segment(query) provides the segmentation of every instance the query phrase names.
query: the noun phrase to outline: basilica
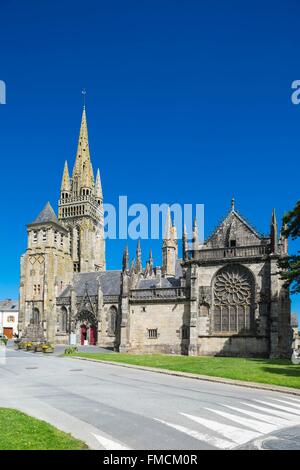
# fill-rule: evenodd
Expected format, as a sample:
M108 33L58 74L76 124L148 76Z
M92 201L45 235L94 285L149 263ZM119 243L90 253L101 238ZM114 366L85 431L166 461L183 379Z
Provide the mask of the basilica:
M222 222L203 244L199 244L197 222L194 222L193 237L190 241L185 230L180 243L169 211L162 248L162 266L155 266L151 251L147 263L143 266L140 240L137 244L135 260L130 265L128 249L124 250L121 270L106 270L103 197L99 169L95 179L90 156L86 112L84 106L75 163L70 176L67 161L64 166L57 215L48 202L34 221L27 225L28 245L21 259L19 331L23 338L41 338L56 344L87 344L110 348L120 352L263 357L284 357L290 355L292 336L289 293L278 273L278 260L287 255L287 241L278 230L275 209L272 214L269 235L261 235L238 211L233 200Z

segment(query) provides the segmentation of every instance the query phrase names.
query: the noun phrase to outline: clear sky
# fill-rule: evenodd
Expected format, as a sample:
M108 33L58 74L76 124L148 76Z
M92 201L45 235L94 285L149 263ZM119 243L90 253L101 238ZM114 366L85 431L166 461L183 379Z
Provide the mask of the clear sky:
M1 58L0 77L7 85L7 104L0 107L1 164L0 297L16 297L18 292L19 258L26 248L26 224L32 221L49 199L56 211L64 160L68 159L71 169L75 157L82 105L81 88L87 88L87 109L91 152L94 168L100 166L105 202L116 204L119 195L127 195L129 203L205 203L205 231L207 236L229 209L231 197L235 196L237 209L261 232L268 233L272 208L276 207L278 219L299 200L300 106L293 105L290 98L292 81L300 78L299 46L300 42L300 4L298 0L247 1L157 0L148 1L100 0L29 1L11 0L1 2ZM120 268L124 240L107 242L107 268ZM161 264L160 241L152 242L155 263ZM142 243L144 261L148 255L150 242ZM293 310L300 310L299 298L293 300ZM135 242L129 242L130 256L134 256Z

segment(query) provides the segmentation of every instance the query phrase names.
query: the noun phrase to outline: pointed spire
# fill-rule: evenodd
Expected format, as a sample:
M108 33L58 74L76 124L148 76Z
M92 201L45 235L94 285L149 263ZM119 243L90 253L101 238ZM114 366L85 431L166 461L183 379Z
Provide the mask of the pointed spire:
M168 207L168 209L166 221L165 227L164 240L170 240L171 238L172 229L172 225L171 214L170 207Z
M68 165L67 161L65 161L64 167L62 180L61 187L61 192L68 192L71 190L71 186L69 174Z
M100 171L98 167L97 173L95 187L95 197L102 200L103 199L102 188L100 175Z
M182 242L182 259L184 260L188 259L188 237L186 224L184 224L184 228Z
M231 202L231 211L234 211L235 209L235 199L236 198L232 197Z
M124 271L128 270L129 266L129 257L128 246L127 244L124 250L123 257L123 264L122 262L123 271Z
M149 257L149 263L150 267L153 267L153 259L152 248L150 248Z
M86 113L85 107L84 105L82 116L79 136L78 145L75 163L73 171L72 179L78 183L77 191L79 192L81 188L94 188L94 177L93 170L90 158L90 154L88 137L88 133Z
M38 224L42 223L51 222L58 223L58 220L56 215L49 201L48 201L44 208L42 210L34 221L33 224Z
M277 253L278 249L278 230L276 214L275 209L274 207L272 211L271 226L270 234L271 242L271 248L273 253Z
M141 250L140 239L138 239L136 253L136 272L141 272L142 268Z
M134 260L132 260L129 273L131 276L135 271L135 265Z
M198 226L197 221L195 216L193 227L193 240L192 238L193 249L194 251L198 249L199 245L199 241Z

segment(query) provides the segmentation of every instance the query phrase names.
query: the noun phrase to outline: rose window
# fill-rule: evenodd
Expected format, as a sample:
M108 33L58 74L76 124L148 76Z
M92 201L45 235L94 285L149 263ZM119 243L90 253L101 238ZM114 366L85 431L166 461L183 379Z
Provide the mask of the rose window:
M252 325L253 307L253 284L252 277L249 271L242 266L230 266L220 270L214 281L213 290L214 299L213 320L213 330L218 333L226 332L235 333L249 333Z
M215 282L214 289L215 298L219 303L240 304L247 303L250 301L251 293L251 281L247 273L240 273L237 269L235 273L232 269L232 272L226 271L218 275Z

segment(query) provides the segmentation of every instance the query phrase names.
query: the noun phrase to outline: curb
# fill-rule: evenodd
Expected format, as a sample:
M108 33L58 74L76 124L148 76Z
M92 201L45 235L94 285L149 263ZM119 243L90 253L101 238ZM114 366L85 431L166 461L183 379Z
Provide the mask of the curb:
M134 365L123 363L111 361L100 360L88 358L79 357L69 355L71 356L63 356L79 360L98 363L123 367L131 369L143 370L145 371L168 375L189 378L196 380L200 380L205 381L239 386L256 389L260 389L270 391L285 393L292 395L300 396L300 390L288 387L265 384L254 382L250 382L224 378L211 376L201 375L165 369L144 366Z

